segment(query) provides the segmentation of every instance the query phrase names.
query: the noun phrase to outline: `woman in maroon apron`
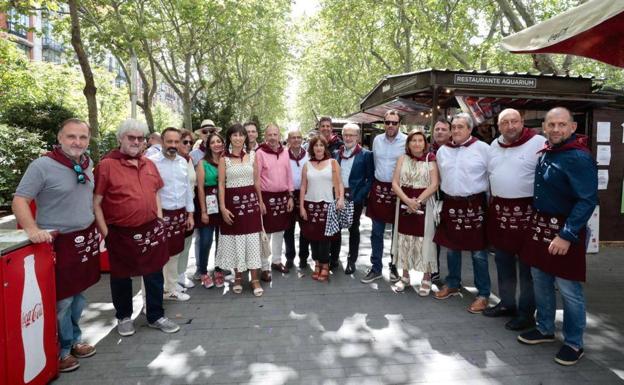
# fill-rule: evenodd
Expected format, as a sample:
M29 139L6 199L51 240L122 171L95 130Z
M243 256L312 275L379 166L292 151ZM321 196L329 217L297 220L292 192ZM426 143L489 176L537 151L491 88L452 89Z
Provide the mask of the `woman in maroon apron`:
M397 241L392 243L397 247L397 252L393 252L393 262L398 268L403 270L403 276L395 285L395 291L403 291L410 283L409 271L413 269L424 273L419 290L419 295L426 296L431 292L431 275L437 268L436 248L432 241L435 230L432 198L438 188L439 178L434 154L429 153L425 134L419 131L411 131L406 140L406 154L399 158L394 172L392 186L399 199L398 203L397 230Z
M261 244L262 230L260 204L262 198L254 183L256 172L255 159L255 151L248 154L244 151L246 144L247 133L241 124L235 124L229 128L226 137L224 156L220 159L218 179L220 212L223 220L220 229L220 237L217 249L216 264L225 269L233 269L235 273L233 292L238 294L242 292L242 271L251 270L251 287L255 296L260 296L264 293L259 280L261 264Z
M215 264L214 283L207 269L209 255L213 239L218 243L219 229L221 222L221 214L219 213L218 190L218 166L223 150L224 142L222 137L218 133L213 133L208 136L207 141L208 145L206 149L204 158L198 163L196 170L198 182L197 190L196 221L195 219L196 226L199 230L199 249L196 275L197 273L204 288L210 288L214 286L220 287L224 287L224 273L220 266Z
M344 209L344 189L340 180L340 167L335 159L330 159L327 142L322 136L317 136L311 139L308 149L310 161L303 166L300 196L300 214L302 219L301 228L304 237L311 242L312 256L315 261L315 270L311 278L321 281L327 281L329 277L329 264L331 240L340 235L339 228L337 232L329 236L325 235L327 226L327 212L336 197L336 210Z

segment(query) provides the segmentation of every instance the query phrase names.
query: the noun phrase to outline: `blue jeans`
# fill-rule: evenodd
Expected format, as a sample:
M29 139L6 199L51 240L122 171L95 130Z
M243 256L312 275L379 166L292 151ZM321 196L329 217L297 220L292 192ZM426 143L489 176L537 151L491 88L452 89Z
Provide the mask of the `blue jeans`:
M501 300L501 306L512 309L516 309L516 287L519 279L520 293L517 308L520 316L527 318L533 317L535 310L535 303L533 285L530 266L526 265L513 254L499 249L495 250L495 260L497 268L498 287ZM517 279L517 271L520 273Z
M486 250L481 250L477 251L471 251L474 275L474 282L478 292L478 296L488 298L490 294L491 286L488 267L488 256ZM461 276L462 254L461 250L454 250L448 249L447 254L447 262L449 274L446 279L446 285L450 288L455 289L460 287L461 281Z
M60 346L60 357L63 358L70 354L71 349L74 344L81 342L81 331L79 323L83 310L86 304L86 299L81 292L77 295L60 300L56 302L57 312L58 335Z
M531 269L533 281L537 311L536 322L537 320L537 330L544 335L553 335L555 330L556 299L555 286L555 282L562 297L564 314L563 321L563 329L564 343L576 349L583 348L583 335L586 324L585 302L583 288L580 282L568 280L551 275L533 267Z
M208 259L210 250L213 242L213 236L218 241L218 236L219 230L218 226L208 226L204 227L199 227L199 249L197 255L198 256L197 263L197 272L201 274L207 274Z
M372 252L371 257L372 271L376 273L382 273L382 265L384 233L385 231L386 223L382 221L379 221L372 219L371 244Z

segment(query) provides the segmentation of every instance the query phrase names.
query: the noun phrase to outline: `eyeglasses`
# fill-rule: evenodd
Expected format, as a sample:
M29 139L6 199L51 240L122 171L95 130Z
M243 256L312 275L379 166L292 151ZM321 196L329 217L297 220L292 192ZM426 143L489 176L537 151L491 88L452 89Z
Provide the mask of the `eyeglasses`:
M141 143L145 141L145 137L144 136L140 136L126 135L128 141L133 142L137 141Z
M86 183L86 177L84 173L83 168L78 164L74 164L73 169L76 172L77 176L77 183L84 184Z
M384 120L384 124L388 126L392 126L393 125L398 126L400 122L398 121L390 121L386 120L385 122Z
M188 145L192 144L192 141L190 140L183 140L182 143L184 145Z

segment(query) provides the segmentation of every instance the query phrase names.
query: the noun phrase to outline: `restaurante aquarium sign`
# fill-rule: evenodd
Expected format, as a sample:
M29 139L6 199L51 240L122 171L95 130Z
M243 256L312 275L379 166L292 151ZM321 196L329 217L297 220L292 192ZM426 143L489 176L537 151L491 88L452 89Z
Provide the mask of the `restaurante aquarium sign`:
M536 88L537 84L537 78L523 78L503 76L494 76L471 74L454 74L454 84L461 85L486 86L499 87L531 88Z

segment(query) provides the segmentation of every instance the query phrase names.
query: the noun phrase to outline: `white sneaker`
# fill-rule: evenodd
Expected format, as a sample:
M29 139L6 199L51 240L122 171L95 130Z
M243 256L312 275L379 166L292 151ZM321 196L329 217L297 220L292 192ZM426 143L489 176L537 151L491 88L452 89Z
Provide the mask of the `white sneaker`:
M148 323L148 326L152 328L160 329L162 331L166 333L174 333L178 331L179 331L180 327L179 325L169 319L165 317L162 317L153 323Z
M193 288L195 285L192 280L188 279L188 278L184 273L179 275L178 284L187 289L189 288Z
M175 291L177 291L182 293L186 293L187 292L187 288L183 286L176 282L175 287Z
M117 321L119 322L118 323L117 328L118 333L122 336L130 336L134 334L135 333L135 329L133 324L133 320L128 317Z
M164 300L179 301L186 301L190 299L190 295L178 291L174 291L172 292L164 292L163 298Z

